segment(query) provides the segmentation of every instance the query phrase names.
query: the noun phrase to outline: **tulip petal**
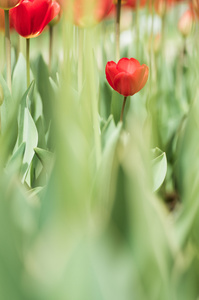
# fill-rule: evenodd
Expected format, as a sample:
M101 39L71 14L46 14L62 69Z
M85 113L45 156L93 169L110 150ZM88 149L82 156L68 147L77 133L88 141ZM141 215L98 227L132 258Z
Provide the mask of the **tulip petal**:
M133 75L128 73L122 72L121 72L115 77L114 82L114 88L116 91L124 96L129 96L135 94L137 90L137 80L136 78L132 76Z
M144 75L142 81L141 79L140 85L137 92L139 92L145 85L148 79L149 71L149 69L147 65L144 64L140 67L142 67L144 71Z
M54 1L48 6L48 10L46 14L41 27L43 27L42 31L48 23L50 23L51 20L54 19L55 16L59 14L60 10L60 6L58 2Z
M120 72L117 70L117 66L115 62L111 61L107 63L105 70L107 80L110 85L113 89L115 89L114 86L114 82L113 84L115 76Z
M114 89L124 96L128 96L133 95L138 92L143 88L147 81L148 77L148 67L145 65L143 65L137 69L133 74L125 73L126 72L121 72L115 77L114 82Z
M140 65L139 61L133 58L127 59L129 58L123 58L119 60L117 64L117 68L120 72L122 71L127 73L131 73L131 74L135 72L136 69L140 68L141 65Z
M10 10L10 21L15 29L20 35L24 37L28 36L31 30L31 25L30 20L31 18L30 11L26 5L24 5L25 0L20 5ZM26 18L23 17L26 16Z
M31 4L31 9L30 7L31 15L31 34L34 36L39 35L43 30L44 29L43 22L46 17L46 15L50 5L48 0L43 1L35 0Z

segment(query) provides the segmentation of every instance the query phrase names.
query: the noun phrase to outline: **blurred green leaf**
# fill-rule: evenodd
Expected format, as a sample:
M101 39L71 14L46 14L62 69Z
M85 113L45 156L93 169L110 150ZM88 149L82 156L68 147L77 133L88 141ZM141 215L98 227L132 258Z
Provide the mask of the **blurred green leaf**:
M162 184L166 176L167 168L167 161L165 152L163 152L158 148L156 148L152 150L152 152L155 158L153 158L152 163L153 181L153 191L156 191Z
M23 160L23 164L27 164L27 168L24 175L22 179L24 181L26 176L32 160L34 155L34 149L37 145L38 141L38 134L36 126L32 118L28 109L26 108L25 107L24 118L23 136L23 140L26 144L26 147Z
M37 156L41 162L48 174L49 173L50 173L52 169L54 160L54 156L53 153L50 152L46 150L39 148L35 148L34 150Z
M12 116L13 113L15 108L14 102L8 87L7 84L1 74L0 75L0 83L2 87L3 91L4 99L3 98L3 103L1 106L1 132L4 132L7 124Z
M26 61L22 53L20 53L16 64L13 72L12 81L12 90L14 91L13 96L15 101L18 102L19 102L25 92L27 88L26 69Z
M37 59L35 72L36 84L37 88L42 100L43 108L43 113L45 121L46 129L47 129L52 118L52 111L53 91L49 78L49 75L48 68L41 55Z
M31 98L32 100L35 85L33 81L30 86L23 96L20 103L19 109L18 126L18 146L22 143L23 139L24 125L25 113L25 109L29 107L30 106Z
M6 167L12 173L19 172L22 167L22 164L25 150L26 146L26 143L22 143L16 150L12 155L10 158Z

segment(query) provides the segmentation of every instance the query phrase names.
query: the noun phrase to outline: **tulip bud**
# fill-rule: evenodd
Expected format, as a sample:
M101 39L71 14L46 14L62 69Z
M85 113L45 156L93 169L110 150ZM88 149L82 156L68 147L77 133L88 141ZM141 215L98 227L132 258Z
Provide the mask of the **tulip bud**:
M178 28L181 33L184 37L187 37L191 32L193 24L194 18L193 12L191 10L187 10L181 17L178 23Z
M3 103L4 97L3 89L0 83L0 107Z
M21 3L22 0L0 0L0 8L5 9L3 10L8 10L17 6Z

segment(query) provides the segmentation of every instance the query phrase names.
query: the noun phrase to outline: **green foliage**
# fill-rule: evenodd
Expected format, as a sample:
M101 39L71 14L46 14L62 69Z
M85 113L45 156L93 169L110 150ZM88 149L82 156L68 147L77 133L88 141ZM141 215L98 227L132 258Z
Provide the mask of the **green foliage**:
M151 32L147 29L149 18L145 10L137 16L137 23L142 22L138 29L131 22L131 30L122 30L121 55L137 54L141 62L150 65L150 77L144 89L132 97L128 97L124 115L124 122L119 122L120 118L123 96L112 90L106 81L104 69L107 60L115 60L113 36L114 21L110 19L93 28L78 28L63 19L56 30L52 71L47 67L46 56L48 37L44 34L38 39L31 40L31 84L27 89L26 76L26 62L22 52L17 56L17 49L12 49L12 93L8 89L2 64L0 64L0 107L1 122L0 145L0 299L77 300L133 299L148 300L198 300L199 258L198 252L199 198L199 121L198 84L199 50L197 39L190 35L186 46L178 37L177 31L173 32L176 16L171 14L168 20L168 28L165 34L164 48L154 49L151 44ZM126 33L131 35L130 43L126 43ZM0 48L0 57L3 61L3 50Z

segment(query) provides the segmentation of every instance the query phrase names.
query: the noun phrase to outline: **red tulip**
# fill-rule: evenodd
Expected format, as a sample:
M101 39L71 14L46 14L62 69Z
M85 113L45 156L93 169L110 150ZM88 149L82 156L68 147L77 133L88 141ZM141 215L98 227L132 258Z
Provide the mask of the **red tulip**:
M56 1L48 0L22 0L22 3L18 7L11 9L10 14L11 20L16 31L22 36L26 38L32 38L37 36L41 34L46 25L55 17L59 14L60 9L60 5Z
M17 6L21 3L22 0L0 0L0 8L5 9L3 10L8 10Z
M139 61L133 58L127 59L129 58L121 58L117 64L115 62L111 61L107 63L105 71L107 80L111 87L119 93L126 97L132 95L133 95L141 90L145 85L147 81L148 77L149 68L145 64L141 65L140 65Z

